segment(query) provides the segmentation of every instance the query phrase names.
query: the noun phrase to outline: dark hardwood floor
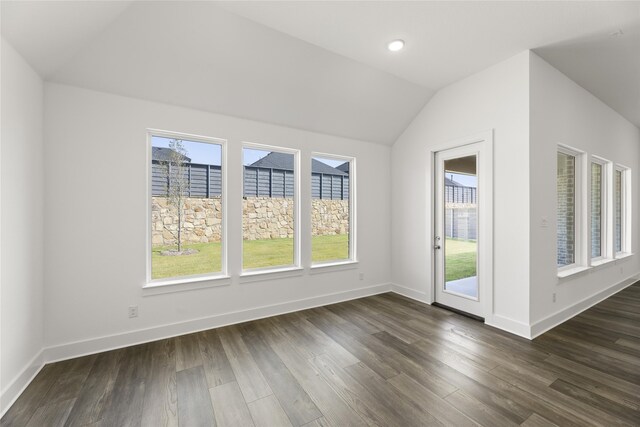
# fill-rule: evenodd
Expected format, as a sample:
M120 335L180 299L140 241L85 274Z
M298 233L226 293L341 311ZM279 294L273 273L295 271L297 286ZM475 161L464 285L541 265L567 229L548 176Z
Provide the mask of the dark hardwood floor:
M640 281L531 342L458 315L392 294L386 294L193 334L46 365L1 421L1 426L213 426L336 426L369 425L391 426L432 425L465 426L532 426L640 425Z

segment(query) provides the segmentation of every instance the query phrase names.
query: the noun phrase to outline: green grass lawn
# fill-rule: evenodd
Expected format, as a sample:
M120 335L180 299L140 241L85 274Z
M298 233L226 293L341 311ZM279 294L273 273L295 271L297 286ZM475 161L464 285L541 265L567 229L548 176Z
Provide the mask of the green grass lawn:
M201 243L184 245L184 248L192 248L198 250L198 253L184 256L161 256L161 251L169 249L175 249L175 247L154 247L152 253L152 279L158 279L199 274L213 273L221 271L221 243ZM248 269L272 266L284 266L293 264L293 239L285 238L248 241L243 241L243 268ZM313 262L321 262L348 258L349 247L347 234L341 235L315 236L312 239L312 252Z
M243 240L243 269L284 266L291 266L294 262L294 247L292 238L277 238L275 239L249 240Z
M476 241L469 241L447 238L445 244L445 261L446 281L456 280L476 275L476 265L477 245Z
M152 250L152 279L158 279L189 275L212 273L221 271L221 243L199 243L195 244L184 245L183 248L192 248L198 250L198 253L181 256L165 256L161 255L161 251L169 249L175 249L175 246L167 247L154 247Z
M312 262L324 262L336 260L343 260L349 258L349 234L343 234L339 235L312 236Z

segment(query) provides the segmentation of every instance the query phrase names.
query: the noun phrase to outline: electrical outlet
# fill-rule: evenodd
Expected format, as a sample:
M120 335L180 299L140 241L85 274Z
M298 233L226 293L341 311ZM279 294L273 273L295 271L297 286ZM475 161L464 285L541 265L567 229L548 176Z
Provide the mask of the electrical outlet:
M553 293L552 296L552 300L554 304L556 301L556 293Z
M128 310L128 314L129 318L133 318L138 317L138 306L129 306Z
M362 280L360 281L364 280L364 273L359 273L359 280Z

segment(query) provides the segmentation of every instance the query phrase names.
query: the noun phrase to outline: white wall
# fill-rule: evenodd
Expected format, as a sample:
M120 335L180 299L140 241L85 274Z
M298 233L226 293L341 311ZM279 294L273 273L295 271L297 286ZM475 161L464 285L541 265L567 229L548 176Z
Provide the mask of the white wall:
M393 146L389 147L49 83L44 86L45 137L43 164L42 81L10 46L2 40L1 255L1 364L2 410L38 369L43 344L48 361L86 353L388 290L391 281L398 292L432 302L432 227L429 148L492 128L494 136L494 313L487 316L488 323L523 335L543 329L612 290L625 279L640 273L640 263L636 255L560 282L555 275L555 144L565 143L632 168L634 196L640 186L640 131L534 54L527 51L439 91ZM232 277L227 285L155 295L143 292L147 245L146 128L155 128L222 138L229 140L228 163L240 165L242 140L302 149L302 206L310 207L309 157L312 150L357 157L358 267L312 274L308 270L296 275L248 282L240 280L241 226L241 172L228 175L229 270ZM633 229L638 230L638 197L633 198ZM128 319L127 306L139 305L139 318ZM302 215L302 233L310 229L310 220ZM302 246L303 261L310 258L310 247ZM636 252L639 244L636 232L631 243ZM549 219L549 227L539 227L542 217ZM557 303L550 303L552 294L557 293ZM43 290L43 254L46 285Z
M530 147L531 215L531 310L530 314L534 335L571 316L619 287L613 286L640 272L640 263L638 255L593 269L588 272L561 280L557 279L556 254L556 201L554 196L556 189L556 149L558 143L566 144L586 152L632 168L632 217L632 247L634 252L638 252L638 190L640 186L640 130L588 92L536 55L532 54L530 67L531 83L531 143ZM540 226L543 216L549 219L549 227L545 228ZM557 294L557 302L553 303L553 293Z
M528 141L528 95L529 52L524 52L441 90L431 100L394 145L392 151L392 280L399 291L429 302L433 301L432 262L432 193L426 182L432 173L428 148L490 129L494 131L494 314L485 317L488 323L522 334L528 324L529 248L529 234Z
M45 337L48 357L57 358L193 330L357 296L389 289L390 271L390 209L387 197L390 192L390 147L303 131L49 83L45 87L46 183L45 188L46 278ZM358 257L360 261L357 269L310 274L307 270L300 276L246 283L239 282L241 244L241 141L248 141L302 149L302 205L310 208L310 152L317 151L357 157ZM229 286L150 296L143 293L147 245L146 234L147 221L146 128L154 128L229 139L228 161L236 172L228 175L229 251L229 270L233 277ZM129 319L126 308L131 305L139 305L139 318ZM302 231L310 230L310 221L303 212ZM303 259L309 259L309 245L302 250ZM364 273L364 280L359 280L359 273Z
M1 276L0 385L2 392L0 404L0 413L4 411L39 368L41 363L39 358L43 343L43 159L42 123L43 119L43 84L41 79L12 47L2 38L0 49L1 55L1 168Z

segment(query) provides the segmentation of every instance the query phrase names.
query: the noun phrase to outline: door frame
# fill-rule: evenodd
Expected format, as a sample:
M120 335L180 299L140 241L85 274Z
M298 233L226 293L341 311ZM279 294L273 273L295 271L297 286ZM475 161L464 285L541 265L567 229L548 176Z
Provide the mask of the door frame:
M434 244L436 233L436 218L435 211L437 194L436 187L436 153L442 151L475 143L479 145L477 169L478 186L482 189L479 193L478 208L478 279L481 284L479 296L484 317L486 323L491 323L494 311L494 303L493 294L494 290L493 273L493 224L494 220L493 211L493 177L494 173L493 164L493 128L465 137L458 138L429 148L430 173L428 175L429 184L426 189L432 193L426 197L431 203L429 214L431 218L429 230L428 240L431 257L431 301L435 303L437 280L437 262Z

